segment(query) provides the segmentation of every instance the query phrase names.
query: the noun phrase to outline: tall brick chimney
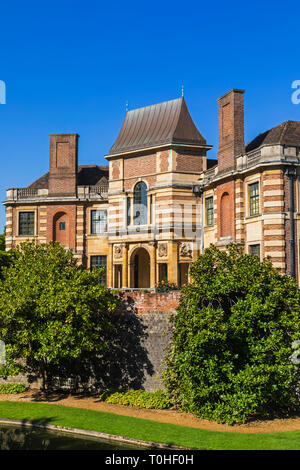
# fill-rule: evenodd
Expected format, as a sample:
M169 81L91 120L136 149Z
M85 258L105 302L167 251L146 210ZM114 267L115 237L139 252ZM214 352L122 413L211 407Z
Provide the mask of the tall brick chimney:
M219 141L218 164L219 171L223 171L230 170L235 168L235 157L244 152L244 103L243 98L244 90L233 89L217 100L219 104Z
M76 196L78 161L78 142L79 134L52 134L50 137L50 161L49 184L49 195L56 196Z

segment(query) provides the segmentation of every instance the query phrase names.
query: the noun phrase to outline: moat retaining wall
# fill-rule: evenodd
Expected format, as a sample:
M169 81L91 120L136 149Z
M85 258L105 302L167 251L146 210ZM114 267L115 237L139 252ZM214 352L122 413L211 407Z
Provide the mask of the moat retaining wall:
M144 389L150 391L154 391L162 387L161 374L164 369L164 358L171 342L172 328L170 318L176 311L180 297L180 291L171 291L167 293L154 293L139 291L121 291L114 294L122 300L123 308L118 321L118 334L112 338L112 351L99 360L93 361L93 374L97 381L96 389L102 388L129 389ZM0 379L0 383L17 382L28 383L28 378L25 376L9 377L6 381ZM59 382L61 387L68 388L70 381L64 379ZM38 388L42 382L35 381L30 384L32 388ZM86 377L88 377L89 366L86 366ZM95 383L93 378L88 381L90 385Z

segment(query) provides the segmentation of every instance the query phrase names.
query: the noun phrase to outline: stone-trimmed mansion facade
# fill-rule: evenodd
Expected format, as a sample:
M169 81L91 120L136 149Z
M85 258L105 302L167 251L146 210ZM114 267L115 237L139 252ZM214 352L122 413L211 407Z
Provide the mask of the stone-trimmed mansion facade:
M107 156L108 166L78 166L78 134L50 135L50 171L26 188L10 188L6 194L6 250L29 238L41 243L56 240L72 249L79 261L88 267L106 266L105 281L109 287L124 288L153 288L158 281L166 279L179 285L187 283L189 264L212 243L223 249L232 241L241 244L247 253L257 254L261 259L269 255L274 265L283 272L299 278L300 199L299 191L300 159L300 122L287 121L259 135L248 144L244 145L244 127L243 90L233 89L218 100L219 112L219 142L218 161L206 157L211 148L195 126L183 98L128 111L118 137Z

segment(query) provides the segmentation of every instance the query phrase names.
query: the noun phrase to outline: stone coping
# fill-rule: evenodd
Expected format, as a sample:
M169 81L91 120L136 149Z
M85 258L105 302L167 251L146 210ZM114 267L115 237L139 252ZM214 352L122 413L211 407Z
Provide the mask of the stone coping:
M0 418L0 424L4 424L18 426L23 426L50 431L57 431L72 434L98 438L105 439L110 441L114 441L126 444L138 445L142 447L154 449L154 448L168 450L188 450L188 448L176 446L153 442L149 442L128 437L109 434L97 431L79 429L48 424L49 423L42 423L20 420L16 420Z

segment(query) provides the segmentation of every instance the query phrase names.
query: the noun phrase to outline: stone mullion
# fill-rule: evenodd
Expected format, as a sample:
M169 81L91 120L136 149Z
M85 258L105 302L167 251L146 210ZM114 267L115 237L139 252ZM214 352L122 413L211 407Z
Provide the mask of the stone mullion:
M237 180L235 188L235 223L236 243L245 243L245 227L244 223L245 217L245 203L243 187L244 185L242 180Z
M38 222L37 220L38 225L38 229L37 234L39 238L39 242L42 243L46 243L47 237L47 207L45 206L41 206L38 211Z
M6 236L5 240L6 246L6 250L12 249L13 247L13 209L11 206L7 206L6 209Z
M282 171L272 170L264 172L262 180L262 196L263 218L263 257L270 256L274 267L280 268L281 272L284 273L286 268L286 256L285 231L285 215L282 211L284 210L284 184Z
M83 258L84 248L84 235L85 231L84 224L84 207L82 206L77 206L76 213L76 253L82 257L80 258Z

